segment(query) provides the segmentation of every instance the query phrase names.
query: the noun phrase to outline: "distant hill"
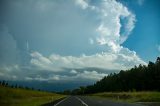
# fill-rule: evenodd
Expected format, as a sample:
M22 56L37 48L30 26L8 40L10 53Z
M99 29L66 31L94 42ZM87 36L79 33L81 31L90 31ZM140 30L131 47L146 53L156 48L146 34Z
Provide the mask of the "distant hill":
M94 84L95 80L90 80L86 81L86 80L73 81L69 81L63 82L65 81L56 82L52 81L54 82L42 81L35 81L37 80L28 81L20 80L22 81L17 80L19 81L14 80L12 81L9 80L7 81L9 85L16 85L26 87L26 86L30 88L39 89L46 91L50 91L53 92L51 91L60 92L66 90L72 90L80 86L85 86L89 85ZM78 72L83 72L84 70L91 71L96 70L96 72L103 73L105 72L105 74L109 74L113 72L117 73L120 71L118 70L112 70L99 68L91 67L85 67L87 68L74 69ZM64 69L69 71L73 69L66 68ZM2 81L5 79L1 79L0 77L0 81Z

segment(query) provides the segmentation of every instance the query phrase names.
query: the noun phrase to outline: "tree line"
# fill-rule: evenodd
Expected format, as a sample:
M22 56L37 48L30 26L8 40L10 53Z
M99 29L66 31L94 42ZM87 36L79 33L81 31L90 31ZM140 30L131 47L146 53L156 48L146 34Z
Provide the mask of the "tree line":
M17 88L29 90L35 90L42 91L39 89L35 89L32 87L23 86L16 84L8 84L10 83L4 80L2 81L0 81L0 86L12 88Z
M65 94L86 94L102 92L114 92L131 91L160 91L160 57L158 57L156 61L157 62L153 62L149 61L148 65L143 65L135 66L135 67L128 70L122 70L118 73L111 73L110 75L106 76L99 81L98 80L95 84L84 87L80 87L71 91L64 91Z

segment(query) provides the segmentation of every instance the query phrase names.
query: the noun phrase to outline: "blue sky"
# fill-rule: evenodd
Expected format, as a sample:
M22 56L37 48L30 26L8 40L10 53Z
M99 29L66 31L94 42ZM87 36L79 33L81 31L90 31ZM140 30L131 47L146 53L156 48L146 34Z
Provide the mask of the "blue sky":
M116 72L128 69L140 64L146 65L148 61L155 61L156 57L160 55L160 39L159 35L160 31L159 28L160 24L159 17L160 19L159 6L160 2L157 0L87 0L15 0L1 0L0 4L0 78L3 79L17 81L25 81L29 82L36 81L42 82L43 81L49 83L62 82L60 83L83 82L88 83L97 81L98 80L112 72Z
M126 2L123 4L126 4L130 10L134 12L136 15L137 23L136 21L136 26L134 30L130 36L127 40L123 45L126 47L127 47L132 50L135 50L140 57L145 61L148 62L149 60L151 61L155 61L155 60L159 54L159 50L157 49L160 42L160 35L159 37L160 29L159 31L160 23L160 19L159 21L160 15L159 11L160 7L159 6L160 2L157 0L141 0L144 2L140 5L138 5L132 1L134 1L135 0L131 0L132 2L124 1L122 2Z

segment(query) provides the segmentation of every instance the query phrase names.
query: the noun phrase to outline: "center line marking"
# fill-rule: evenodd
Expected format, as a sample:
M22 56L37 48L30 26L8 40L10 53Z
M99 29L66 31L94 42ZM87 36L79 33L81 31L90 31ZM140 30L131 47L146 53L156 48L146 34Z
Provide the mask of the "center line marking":
M83 105L88 106L85 102L78 97L76 97Z
M63 99L56 104L53 105L56 106L57 106L64 101L70 97L66 97L68 98Z

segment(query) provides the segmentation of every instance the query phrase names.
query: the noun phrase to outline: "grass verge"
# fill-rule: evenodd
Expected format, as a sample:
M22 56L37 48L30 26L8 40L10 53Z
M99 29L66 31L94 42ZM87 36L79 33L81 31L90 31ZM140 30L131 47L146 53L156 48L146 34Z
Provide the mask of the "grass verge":
M51 93L40 91L28 90L16 88L17 89L13 88L12 88L0 86L0 105L3 106L39 106L46 103L57 100L66 96L63 95L60 95L55 93Z
M108 92L100 93L92 94L89 96L98 97L107 98L113 100L127 102L160 102L160 92L149 92L146 91L142 92Z

